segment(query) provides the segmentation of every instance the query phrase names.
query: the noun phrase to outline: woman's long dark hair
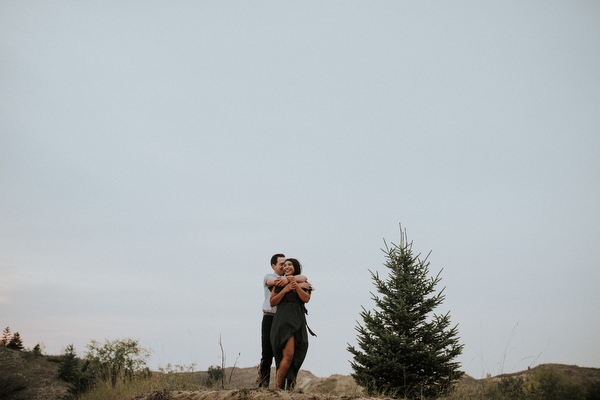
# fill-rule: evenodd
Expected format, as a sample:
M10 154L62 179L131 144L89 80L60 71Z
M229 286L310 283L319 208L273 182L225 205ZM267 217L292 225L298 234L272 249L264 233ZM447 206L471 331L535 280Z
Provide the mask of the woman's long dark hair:
M300 262L296 259L292 258L289 258L285 260L288 261L292 262L292 263L294 267L294 273L291 275L301 275L302 270L302 266Z

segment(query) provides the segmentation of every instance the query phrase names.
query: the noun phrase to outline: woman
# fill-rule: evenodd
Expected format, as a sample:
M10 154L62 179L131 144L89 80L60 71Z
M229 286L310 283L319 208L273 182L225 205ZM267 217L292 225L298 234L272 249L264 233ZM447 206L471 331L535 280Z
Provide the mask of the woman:
M306 355L308 347L308 336L305 316L306 310L305 305L310 299L312 291L302 289L295 280L296 276L301 274L301 264L297 259L286 259L283 270L290 283L283 287L274 287L271 292L270 304L277 307L277 311L273 320L270 336L277 368L276 377L276 389L283 389L286 378L288 389L293 389L297 375Z

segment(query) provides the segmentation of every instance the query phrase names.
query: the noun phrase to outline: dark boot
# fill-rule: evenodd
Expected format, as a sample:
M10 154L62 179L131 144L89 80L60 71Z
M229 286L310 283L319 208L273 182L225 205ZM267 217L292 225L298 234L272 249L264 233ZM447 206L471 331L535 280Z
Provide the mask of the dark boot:
M296 382L296 380L291 381L286 378L284 381L284 389L292 391L295 390Z
M271 370L270 365L266 365L268 364L262 359L261 358L261 363L259 364L258 371L258 380L257 378L258 387L269 388L270 384L270 374Z

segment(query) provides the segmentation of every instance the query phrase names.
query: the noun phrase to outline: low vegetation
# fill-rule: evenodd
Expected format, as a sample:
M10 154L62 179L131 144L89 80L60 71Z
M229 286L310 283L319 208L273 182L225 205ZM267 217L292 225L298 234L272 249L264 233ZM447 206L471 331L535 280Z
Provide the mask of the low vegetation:
M142 361L144 352L122 351L137 346L137 342L127 339L97 343L94 348L103 350L102 354L112 354L101 361L114 365L104 366L104 374L94 370L92 359L99 356L97 351L78 357L72 345L67 346L59 357L38 354L31 349L15 350L0 345L0 398L7 400L56 400L61 399L84 400L136 400L177 399L182 398L207 400L210 392L210 400L276 400L282 396L277 391L256 389L255 381L257 373L255 368L225 368L214 366L207 371L197 371L194 366L167 366L157 371L149 371ZM514 374L487 378L479 380L466 376L460 380L451 394L438 398L445 400L504 400L571 399L600 400L600 369L551 364ZM300 371L298 390L289 400L360 400L364 395L362 389L356 385L350 376L333 375L327 378L318 378L306 371ZM142 355L137 363L128 363L127 359L138 355ZM381 392L373 395L380 398L391 397L391 393ZM220 389L225 376L225 390ZM87 379L94 384L80 384Z
M489 400L600 400L600 369L590 368L582 368L557 364L548 364L515 374L493 377L489 376L482 380L464 379L449 399L471 399L475 398ZM590 378L583 378L591 371L595 374ZM565 368L571 369L571 374L564 372Z
M599 400L598 391L593 392L594 382L583 382L551 366L541 366L517 375L476 380L469 377L463 378L456 386L452 394L437 399L450 400L469 400L473 399L492 400ZM222 392L220 379L210 380L207 372L192 371L180 366L164 369L147 377L139 376L131 380L119 381L115 386L105 381L101 381L91 390L76 397L80 400L129 399L151 399L159 394L166 399L170 392L186 391L187 393L210 390ZM360 399L364 396L361 388L354 386L339 390L339 381L350 377L317 378L299 391L309 393L312 400L331 400L337 397ZM256 385L249 382L241 383L227 385L225 398L244 398L247 390L255 390ZM258 398L255 392L253 397L267 400L275 399L279 396L272 391L262 391ZM389 393L382 392L369 397L390 398ZM600 370L596 369L596 389L600 380ZM248 368L249 375L255 375L254 368ZM197 398L190 394L189 399Z

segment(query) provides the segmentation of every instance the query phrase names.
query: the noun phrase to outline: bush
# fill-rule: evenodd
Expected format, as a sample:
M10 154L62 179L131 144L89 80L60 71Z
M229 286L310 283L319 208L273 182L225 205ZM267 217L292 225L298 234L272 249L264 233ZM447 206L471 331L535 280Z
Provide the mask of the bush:
M582 383L574 380L568 376L559 372L543 367L539 367L534 370L525 380L523 387L523 397L527 400L586 400L586 391Z
M538 367L525 376L512 377L503 377L498 381L492 379L489 374L483 385L484 398L489 399L514 400L587 400L591 400L583 384L558 371L543 367Z
M150 354L148 350L140 347L137 340L129 339L122 339L124 340L105 341L104 346L94 340L87 346L88 350L85 358L88 363L88 368L92 375L96 376L100 379L109 383L114 386L117 381L131 380L137 375L147 373L147 360Z
M498 391L502 398L508 400L514 400L523 398L523 393L524 379L521 377L503 377L498 384Z
M208 369L208 377L206 383L206 384L211 385L212 385L220 381L222 381L224 374L224 370L219 366L210 366Z

